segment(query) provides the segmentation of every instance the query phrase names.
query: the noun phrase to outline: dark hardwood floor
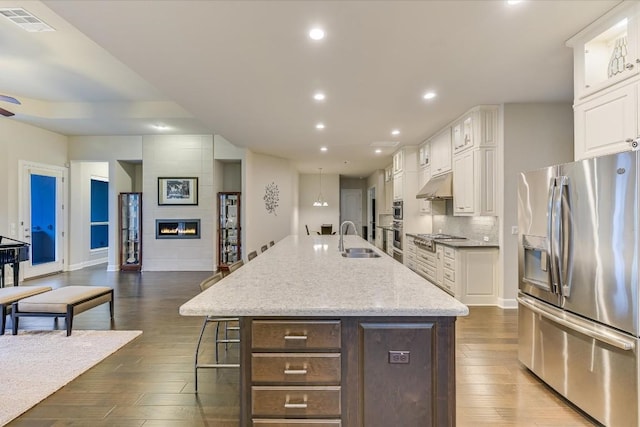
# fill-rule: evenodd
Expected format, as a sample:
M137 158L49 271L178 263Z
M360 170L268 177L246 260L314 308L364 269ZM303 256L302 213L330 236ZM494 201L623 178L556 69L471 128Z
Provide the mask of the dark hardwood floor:
M237 369L201 370L199 376L199 395L194 394L194 351L203 318L179 316L178 307L199 292L198 283L210 274L206 272L158 272L130 273L106 272L103 265L74 272L63 273L30 281L26 284L47 284L53 287L90 284L114 287L115 297L115 319L110 323L107 304L78 315L74 321L74 329L103 329L142 330L142 335L12 422L8 426L48 427L53 426L115 426L176 427L198 426L237 427L239 411L239 375ZM551 391L517 362L517 316L515 310L503 310L493 307L472 307L470 316L457 320L457 426L590 426L594 424ZM52 319L25 318L19 323L23 329L51 329ZM235 349L231 348L227 355L230 361L236 358ZM212 355L210 346L206 351L205 357Z

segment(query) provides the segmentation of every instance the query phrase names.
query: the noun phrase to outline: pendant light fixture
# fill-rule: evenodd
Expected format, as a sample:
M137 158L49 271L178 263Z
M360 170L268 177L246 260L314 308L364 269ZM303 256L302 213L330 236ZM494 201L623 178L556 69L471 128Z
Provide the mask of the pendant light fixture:
M319 168L320 173L319 174L319 193L317 198L313 204L314 207L324 207L328 206L328 204L324 199L322 193L322 168Z

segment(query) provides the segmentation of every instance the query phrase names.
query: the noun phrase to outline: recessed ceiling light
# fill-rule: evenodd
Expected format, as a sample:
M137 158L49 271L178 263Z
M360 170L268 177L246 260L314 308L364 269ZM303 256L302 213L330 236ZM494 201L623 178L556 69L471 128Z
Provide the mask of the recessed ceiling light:
M430 92L426 92L423 96L423 98L428 100L436 97L436 93L432 91L428 91Z
M392 135L396 136L400 134L400 131L398 129L394 129L393 131L392 129L391 135Z
M379 154L383 151L380 149L376 149L375 152L377 154Z
M169 130L170 128L170 127L166 125L161 123L156 123L158 124L153 124L152 127L157 130L162 131Z
M324 38L325 36L325 31L320 28L314 28L309 31L309 37L314 40L320 40Z
M507 4L510 5L514 5L518 4L522 2L522 0L507 0Z
M314 99L318 101L326 100L325 99L326 97L324 93L320 92L316 92L313 96Z
M321 130L325 128L325 125L323 123L320 123L316 124L316 129L317 129Z
M323 152L325 152L329 149L328 148L324 146L319 149Z

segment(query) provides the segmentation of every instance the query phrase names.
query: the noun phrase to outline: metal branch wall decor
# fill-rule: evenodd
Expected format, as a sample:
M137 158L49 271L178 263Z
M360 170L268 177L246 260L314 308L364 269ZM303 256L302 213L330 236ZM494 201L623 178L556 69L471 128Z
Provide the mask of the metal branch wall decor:
M277 216L276 209L278 207L279 199L279 190L277 185L273 182L265 186L265 194L263 198L267 212L271 214L272 213Z

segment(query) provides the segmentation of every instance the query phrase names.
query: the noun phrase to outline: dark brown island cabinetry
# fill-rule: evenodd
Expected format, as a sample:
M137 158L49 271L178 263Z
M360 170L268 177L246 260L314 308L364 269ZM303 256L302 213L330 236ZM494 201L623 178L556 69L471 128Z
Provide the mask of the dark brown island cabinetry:
M241 317L241 426L270 427L390 427L455 426L455 317L371 317L309 318Z

